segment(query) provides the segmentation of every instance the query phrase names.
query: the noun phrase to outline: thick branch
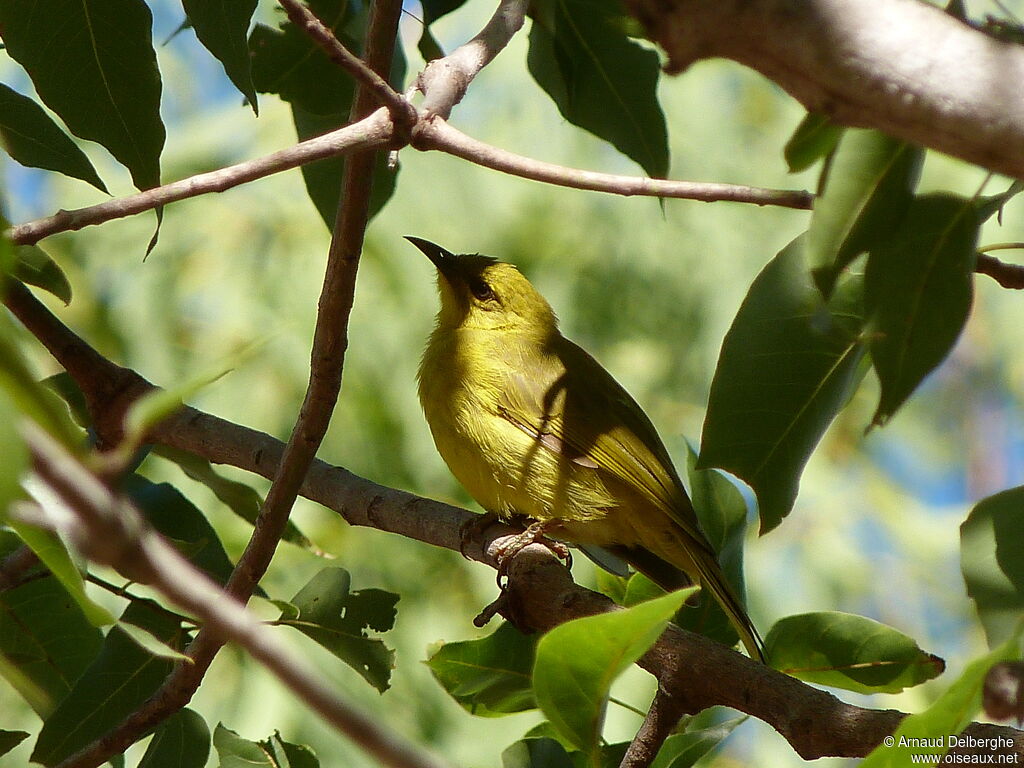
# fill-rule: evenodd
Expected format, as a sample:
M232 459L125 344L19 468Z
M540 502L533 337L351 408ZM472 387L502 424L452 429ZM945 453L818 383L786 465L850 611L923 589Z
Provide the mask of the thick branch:
M803 209L811 209L813 197L809 192L793 190L776 190L728 184L678 181L608 174L570 168L522 156L488 145L462 133L440 118L421 121L414 134L413 146L422 150L439 150L488 168L524 178L572 188L604 192L628 196L641 195L706 201L729 201Z
M688 712L720 704L760 718L781 733L802 757L865 755L893 731L904 714L890 710L873 710L846 704L834 696L753 661L702 636L671 628L639 663L658 678L660 687L684 703ZM461 526L473 516L467 511L377 484L315 459L303 484L301 494L339 513L349 524L373 527L459 552ZM516 557L509 570L511 589L508 612L527 627L543 632L570 619L617 609L609 598L579 587L545 547L533 544ZM150 438L209 459L273 478L283 450L282 444L270 436L187 407L156 427ZM14 286L7 296L8 305L33 332L46 332L46 346L72 358L84 356L79 347L91 349L45 309L23 286ZM108 392L138 391L133 382L144 381L136 374L101 358L77 383L85 390L89 387ZM513 531L503 526L494 526L473 537L463 550L470 558L495 567L495 552ZM974 724L966 732L978 738L1013 738L1016 753L1024 756L1024 734L1016 729ZM90 400L102 412L93 414L97 424L119 424L130 401L124 396L111 399L109 412L96 396Z
M480 33L445 57L430 62L417 78L417 86L424 95L422 110L429 116L437 115L446 119L450 115L452 108L462 100L471 81L507 44L524 23L526 8L528 4L526 0L501 0L498 8Z
M840 124L878 128L894 136L947 153L1010 176L1024 179L1024 104L1019 87L1024 78L1024 46L992 38L921 0L803 0L797 4L789 0L627 0L627 5L669 55L669 71L680 72L701 58L728 57L755 69L782 87L810 110L826 114Z
M108 487L41 430L28 423L23 431L32 452L34 469L74 514L49 520L91 560L116 569L129 580L150 585L175 604L201 620L205 631L236 643L267 668L315 712L383 764L397 768L443 768L443 764L396 737L339 696L325 683L322 675L286 646L270 628L264 625L150 527L139 512L127 500L115 497Z

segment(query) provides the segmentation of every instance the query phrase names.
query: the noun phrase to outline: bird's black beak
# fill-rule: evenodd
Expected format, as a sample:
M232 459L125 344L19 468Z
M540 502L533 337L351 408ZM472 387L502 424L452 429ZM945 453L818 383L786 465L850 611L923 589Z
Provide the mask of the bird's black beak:
M455 256L450 252L439 246L427 240L412 236L405 236L405 238L423 252L443 275L449 276L455 267L457 260Z

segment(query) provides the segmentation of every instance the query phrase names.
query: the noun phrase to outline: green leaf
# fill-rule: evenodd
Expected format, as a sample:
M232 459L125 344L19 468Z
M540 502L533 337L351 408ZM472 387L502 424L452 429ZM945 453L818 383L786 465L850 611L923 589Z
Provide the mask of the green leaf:
M344 156L321 160L303 165L301 169L307 193L328 229L333 230L341 197L341 181L346 161ZM398 168L392 169L388 167L388 152L376 152L374 162L373 177L369 209L370 218L375 217L391 197L397 184ZM334 130L348 124L348 112L329 115L318 115L304 111L293 103L292 112L297 135L300 141Z
M509 623L503 623L494 633L481 639L444 644L425 662L438 682L462 707L472 714L485 717L494 717L537 708L531 684L531 672L535 657L536 637L522 634Z
M860 763L860 768L893 768L924 763L923 755L944 755L948 748L949 736L957 734L967 727L981 709L981 696L986 674L995 663L1021 658L1020 641L1023 622L1005 643L984 656L970 663L959 678L932 705L922 712L905 717L892 735L893 747L885 744L878 747ZM921 746L921 740L938 740L944 745L940 747ZM938 765L940 760L936 759L932 765Z
M557 740L550 738L525 738L507 747L501 754L502 768L574 768L574 763L565 749Z
M167 483L155 483L137 474L131 474L121 480L120 490L132 500L152 526L165 536L178 542L184 542L188 551L184 553L188 560L220 584L224 586L230 576L233 566L216 532L199 509L174 487Z
M8 753L16 747L31 734L23 731L12 731L0 729L0 756Z
M936 677L944 671L944 660L921 650L912 639L895 629L865 617L837 612L817 612L784 617L773 626L765 641L766 653L772 667L803 680L862 693L896 693Z
M784 156L791 173L803 171L831 153L838 143L843 133L844 129L834 123L827 117L818 113L808 112L784 146Z
M533 676L534 689L538 705L562 736L576 747L592 755L598 747L610 688L615 679L646 652L664 630L669 620L681 606L686 592L680 591L625 609L574 620L558 626L541 638L537 645Z
M1024 486L999 493L982 500L974 507L960 529L961 545L961 568L969 596L973 599L990 646L995 646L1011 635L1024 611L1024 541L1019 533L1024 529Z
M64 273L52 258L40 247L36 245L29 246L19 246L15 248L15 261L11 272L13 276L25 283L44 289L63 301L65 305L70 304L72 296L71 286Z
M71 691L43 725L31 759L50 767L104 734L135 710L156 690L173 668L172 661L151 655L139 647L118 625L109 632L98 655L78 680ZM172 646L180 648L184 646L184 635L176 620L146 604L137 602L130 604L121 617L121 621L142 627Z
M203 768L206 764L209 754L211 741L209 730L202 716L190 709L184 708L170 717L158 727L146 751L137 768Z
M166 134L159 114L161 83L151 39L152 15L143 0L51 0L44 4L37 2L27 7L24 0L0 0L0 28L7 52L27 70L42 101L60 116L74 135L100 143L130 171L136 186L143 190L160 184L159 160Z
M891 138L875 130L847 129L823 174L823 188L815 202L807 239L808 258L817 284L826 297L830 295L841 272L855 258L874 244L888 239L899 224L912 198L923 160L923 150Z
M115 619L106 609L93 601L86 593L82 576L63 543L56 534L15 520L8 520L7 523L53 574L93 626L102 626L114 623ZM25 485L31 494L43 506L60 502L53 499L52 494L39 483L30 483L26 481Z
M976 209L979 224L983 223L996 214L1000 225L1002 221L1002 211L1007 202L1024 190L1024 181L1016 180L1003 192L995 195L974 198L973 202Z
M319 768L319 762L312 750L307 746L285 742L277 732L263 741L255 742L244 739L234 732L219 723L215 730L213 742L220 759L220 768L255 768L260 765L270 768Z
M872 359L881 384L881 393L873 424L883 425L932 370L946 357L962 331L972 303L973 273L979 224L972 204L968 200L946 195L930 195L915 199L898 231L885 242L876 244L869 257L865 277L865 304L869 320Z
M664 743L650 768L688 768L718 747L737 727L748 719L745 715L709 727L672 735Z
M444 53L439 44L430 31L430 26L433 22L464 5L467 0L423 0L421 4L423 16L423 26L417 47L426 62L434 59L443 57Z
M747 524L747 504L738 488L721 473L713 469L697 469L698 456L687 442L687 470L691 499L702 529L716 552L724 573L741 600L746 600L743 570L743 547ZM701 598L699 605L693 606L685 605L673 621L678 625L707 636L729 647L734 646L740 638L718 602L708 595Z
M776 256L755 279L724 340L713 381L703 430L699 468L720 467L748 483L757 496L762 534L772 529L789 513L796 499L801 471L829 424L859 384L864 371L859 365L866 345L860 334L862 320L860 276L847 275L826 304L808 274L801 239L796 240Z
M387 648L381 640L368 637L366 630L385 632L393 627L396 614L395 607L399 595L375 589L367 589L350 592L350 575L342 568L325 568L312 578L290 601L293 610L285 609L277 623L295 628L315 641L354 669L382 693L390 686L390 673L394 663L394 651Z
M636 162L652 177L666 177L669 166L667 128L656 92L660 69L659 57L656 52L633 41L626 33L622 23L623 11L618 0L541 0L532 6L532 24L529 36L528 68L532 76L555 103L563 117L571 123L614 145L618 150Z
M99 651L103 641L102 633L90 623L79 607L54 577L42 577L0 593L0 653L23 674L18 679L9 681L42 717L47 716L66 695ZM21 683L26 679L32 684L31 690L23 690ZM46 699L38 698L40 691Z
M29 461L29 453L17 428L19 415L14 403L10 397L4 390L0 388L0 445L3 445L3 461L0 461L0 520L6 519L9 506L14 501L22 497L21 478L27 469Z
M55 171L87 182L103 192L108 191L91 163L82 151L46 113L42 108L31 99L0 83L0 143L10 156L21 165Z
M258 105L251 72L251 61L247 38L249 26L258 0L182 0L182 4L192 27L201 43L220 61L230 80L248 101L254 112L258 115Z
M209 461L194 454L164 445L154 445L152 453L176 464L191 479L204 485L212 491L220 501L230 508L234 513L251 524L255 523L262 505L262 499L256 491L244 483L232 480L217 473ZM298 528L292 521L287 522L283 539L303 548L312 549L314 545Z

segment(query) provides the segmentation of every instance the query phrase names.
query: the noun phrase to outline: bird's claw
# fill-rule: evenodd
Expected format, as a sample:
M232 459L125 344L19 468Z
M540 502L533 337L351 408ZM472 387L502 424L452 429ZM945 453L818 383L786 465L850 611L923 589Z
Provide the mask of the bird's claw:
M482 514L474 515L460 526L459 537L459 550L463 557L469 560L473 559L467 554L467 550L476 538L480 536L484 531L492 525L498 522L500 518L496 513L490 512L486 512Z
M497 548L494 555L498 565L497 570L497 583L500 589L504 590L507 584L508 570L515 555L528 546L535 543L540 543L544 545L557 557L564 562L567 568L571 568L573 560L571 552L568 546L561 542L546 538L546 530L555 526L550 522L536 521L527 526L525 530Z

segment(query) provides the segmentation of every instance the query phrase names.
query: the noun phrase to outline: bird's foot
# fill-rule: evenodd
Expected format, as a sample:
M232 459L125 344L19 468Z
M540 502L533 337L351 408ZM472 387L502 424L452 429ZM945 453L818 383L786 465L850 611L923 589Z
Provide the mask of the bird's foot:
M570 549L563 543L546 538L545 534L547 530L554 528L559 524L555 521L536 521L527 526L525 530L497 548L494 554L498 564L497 575L497 582L500 589L504 590L507 579L507 572L515 555L528 546L535 543L542 543L557 557L565 562L567 569L572 567L572 555Z
M459 551L466 560L473 559L467 554L467 550L472 543L474 539L483 534L486 529L500 521L500 517L496 513L490 512L486 512L482 514L475 515L460 526L459 539Z

